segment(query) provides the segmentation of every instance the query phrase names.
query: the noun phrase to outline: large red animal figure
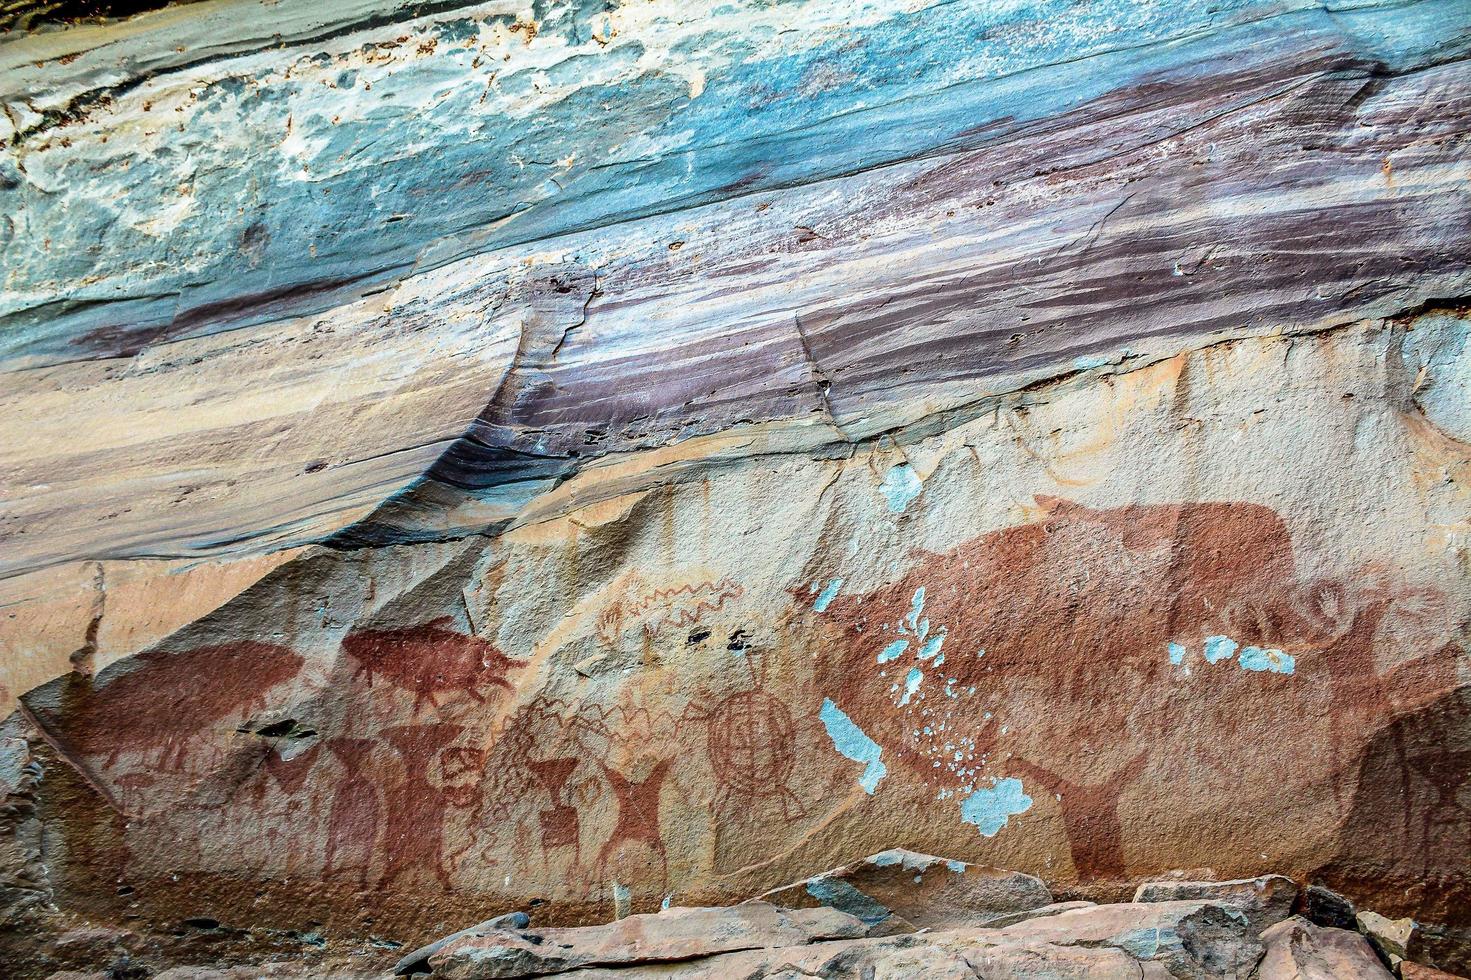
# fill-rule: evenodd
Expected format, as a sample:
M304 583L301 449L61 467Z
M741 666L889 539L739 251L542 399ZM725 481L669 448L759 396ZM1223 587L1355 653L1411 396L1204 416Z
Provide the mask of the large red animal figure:
M1139 781L1170 788L1172 807L1245 811L1268 805L1281 784L1325 790L1324 806L1342 799L1362 742L1392 713L1414 708L1454 685L1458 648L1446 641L1453 628L1448 605L1436 595L1365 567L1348 585L1302 575L1285 522L1267 506L1238 502L1144 505L1098 510L1044 498L1042 520L981 535L943 553L916 553L902 578L864 594L842 592L820 611L806 612L820 633L815 666L821 692L879 746L892 779L919 783L943 808L1004 777L1019 778L1034 797L1056 797L1080 878L1127 878L1129 825L1118 809Z
M458 633L448 628L454 621L449 617L441 617L420 626L388 630L365 630L348 635L342 642L342 650L357 663L353 677L365 676L370 687L379 676L401 689L414 693L414 712L426 701L436 709L440 707L438 696L448 692L465 694L480 704L486 701L482 689L491 687L514 690L506 676L511 669L524 666L525 661L508 658L493 644L477 636Z
M150 650L114 666L98 678L73 677L67 681L56 708L36 708L37 717L65 748L88 757L103 757L102 768L111 769L125 754L145 755L149 769L180 770L192 745L212 743L208 735L228 720L242 720L267 708L270 691L297 676L304 660L286 647L253 641L236 641L177 652Z

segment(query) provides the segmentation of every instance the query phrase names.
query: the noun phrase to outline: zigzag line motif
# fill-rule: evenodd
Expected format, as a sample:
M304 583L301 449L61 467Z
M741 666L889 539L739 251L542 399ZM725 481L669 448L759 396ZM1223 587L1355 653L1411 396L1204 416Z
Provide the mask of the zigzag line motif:
M740 584L728 578L653 590L644 595L637 601L626 604L622 610L623 615L635 620L652 610L663 608L665 614L652 616L644 625L645 631L654 632L665 625L682 626L695 624L706 613L720 610L727 601L740 597L745 591ZM676 603L685 596L695 600L692 604L681 606Z
M519 709L496 727L491 744L496 744L509 733L523 729L537 721L553 720L571 726L581 725L594 730L590 733L611 737L612 733L606 728L610 720L624 726L641 723L645 730L652 732L655 725L667 726L671 730L682 722L682 718L674 716L668 709L652 711L644 707L607 706L593 702L572 702L561 699L539 698ZM594 726L604 729L599 733Z

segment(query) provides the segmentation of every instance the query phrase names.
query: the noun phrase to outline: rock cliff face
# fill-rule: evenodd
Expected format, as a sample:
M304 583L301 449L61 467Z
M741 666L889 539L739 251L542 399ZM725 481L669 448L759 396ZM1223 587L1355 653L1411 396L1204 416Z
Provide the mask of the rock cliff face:
M1117 899L1170 868L1235 879L1279 870L1471 942L1471 501L1471 7L1460 0L1170 3L612 0L518 3L206 0L188 4L0 3L0 474L0 750L8 942L88 922L122 926L151 943L251 953L316 945L414 946L499 910L528 909L539 926L589 923L674 905L730 904L894 845L1037 874L1059 895Z

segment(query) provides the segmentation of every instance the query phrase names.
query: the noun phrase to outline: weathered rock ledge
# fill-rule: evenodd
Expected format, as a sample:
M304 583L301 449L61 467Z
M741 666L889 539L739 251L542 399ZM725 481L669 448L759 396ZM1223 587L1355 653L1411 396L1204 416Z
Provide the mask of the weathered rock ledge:
M90 969L135 978L190 964L235 965L239 976L378 972L437 936L430 969L913 974L913 959L970 974L1344 972L1367 934L1386 969L1463 971L1471 922L1471 4L1464 0L293 0L0 0L0 980ZM894 846L957 859L898 858L834 866ZM491 927L456 931L510 909L529 917Z
M693 980L780 978L962 980L1109 980L1115 978L1198 980L1433 980L1460 976L1440 967L1465 968L1470 945L1454 950L1427 944L1420 924L1356 910L1346 898L1316 884L1305 889L1283 875L1228 881L1190 881L1184 874L1140 884L1130 902L1057 901L1044 882L1033 876L893 848L730 907L673 907L583 927L539 927L523 912L509 913L445 937L387 964L387 952L236 965L178 966L155 972L125 957L100 972L74 970L50 974L50 980L102 980L121 976L167 980L244 980L255 977L362 979L401 976L478 980L556 976L589 980L653 977Z

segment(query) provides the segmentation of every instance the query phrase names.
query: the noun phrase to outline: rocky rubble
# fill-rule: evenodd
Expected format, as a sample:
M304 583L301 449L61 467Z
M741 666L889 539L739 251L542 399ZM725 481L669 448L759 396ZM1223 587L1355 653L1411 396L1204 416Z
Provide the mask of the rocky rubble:
M728 978L972 978L1139 978L1301 980L1388 980L1383 939L1312 921L1294 909L1312 914L1332 893L1318 887L1310 906L1293 881L1277 874L1229 882L1162 880L1140 884L1132 903L1055 902L1043 883L1034 877L894 849L769 893L756 900L725 909L668 909L603 926L539 930L496 927L466 931L403 970L458 980L561 975L589 980L648 976L697 980ZM1402 980L1454 975L1397 958L1393 961ZM803 919L817 909L783 910L767 901L781 898L820 908L826 916Z
M1317 924L1293 912L1300 898L1297 884L1282 876L1219 882L1165 880L1141 884L1132 903L1055 903L1043 882L1029 876L896 850L884 852L727 909L670 909L587 928L517 929L498 926L466 931L425 958L406 957L404 973L427 969L436 977L464 980L560 975L588 980L634 977L702 978L987 978L1257 978L1264 980L1371 980L1391 977L1368 940L1357 932ZM782 897L814 908L783 910L767 902Z
M1254 930L1258 932L1290 915L1299 894L1298 886L1290 879L1280 875L1269 875L1256 878L1216 882L1203 881L1166 880L1144 883L1135 891L1134 902L1157 902L1207 899L1237 908L1244 914Z
M1258 967L1258 977L1286 980L1338 980L1342 978L1377 977L1386 976L1387 972L1363 936L1349 931L1315 925L1298 916L1271 926L1261 934L1265 947L1265 953Z
M1434 973L1425 973L1425 964L1447 965L1462 971L1471 970L1471 932L1444 925L1422 922L1410 917L1393 919L1372 911L1356 911L1355 926L1365 936L1383 961L1402 972L1407 965L1424 977L1434 977Z
M944 859L901 849L891 849L813 877L765 892L759 899L794 909L822 905L844 911L862 920L873 934L981 925L998 926L1066 907L1052 905L1052 896L1046 885L1036 876Z
M105 968L115 980L196 964L195 974L353 976L410 961L443 972L1031 975L1341 973L1362 960L1361 934L1383 968L1471 971L1471 6L1466 0L862 0L129 0L0 0L0 980Z
M508 913L456 932L400 957L395 965L330 955L307 961L174 967L155 972L125 961L101 972L68 971L51 974L49 980L115 980L119 977L160 980L385 980L398 975L436 980L496 980L551 976L592 980L727 980L795 980L806 977L828 980L1172 980L1452 980L1459 975L1404 957L1417 946L1418 924L1356 910L1348 899L1316 883L1304 889L1284 875L1225 881L1195 880L1184 874L1141 883L1129 902L1058 901L1046 884L1031 875L892 848L729 907L670 907L597 925L563 927L535 925L527 912Z

